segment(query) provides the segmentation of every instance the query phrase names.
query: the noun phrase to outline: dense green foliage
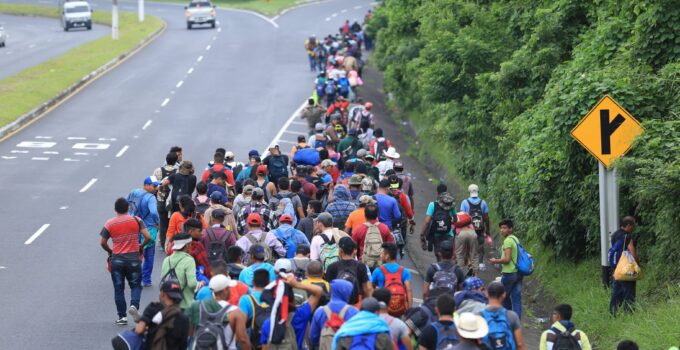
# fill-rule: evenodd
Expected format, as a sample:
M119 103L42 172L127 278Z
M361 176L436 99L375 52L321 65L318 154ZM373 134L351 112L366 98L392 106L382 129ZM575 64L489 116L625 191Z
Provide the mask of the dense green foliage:
M646 130L629 155L618 163L621 186L621 214L633 214L640 219L639 235L641 259L645 265L665 267L647 270L651 277L665 280L680 279L680 270L665 264L680 258L680 200L680 6L672 0L616 1L544 0L502 1L428 0L386 0L370 25L379 33L375 56L378 66L385 74L385 89L393 94L396 107L414 122L421 139L421 152L446 149L451 151L437 161L455 164L458 175L484 185L483 191L499 215L515 218L519 231L553 250L556 256L578 261L599 251L599 221L597 161L569 136L570 131L604 94L609 94L644 124Z

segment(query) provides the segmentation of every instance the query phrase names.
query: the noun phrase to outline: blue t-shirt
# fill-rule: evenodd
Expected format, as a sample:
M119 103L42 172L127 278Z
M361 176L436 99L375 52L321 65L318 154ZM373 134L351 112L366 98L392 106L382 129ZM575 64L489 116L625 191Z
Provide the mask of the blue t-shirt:
M206 299L212 299L212 291L209 286L203 286L196 295L195 298L196 301L202 301Z
M465 213L470 213L470 203L474 205L478 205L481 200L481 207L483 214L488 214L489 210L486 202L477 197L476 198L470 197L462 201L460 207L460 211L467 212Z
M427 216L431 217L434 215L435 209L435 202L430 202L426 210L426 214ZM456 212L454 208L451 208L449 212L450 216L452 216L452 217L456 215ZM450 237L454 235L453 230L454 225L452 225L452 227L449 233Z
M251 301L249 295L244 295L239 300L239 309L244 312L247 318L246 326L249 327L250 323L253 316L253 311ZM252 295L258 303L261 303L261 299L262 291L253 291L250 295Z
M291 325L295 332L298 349L306 349L304 342L306 332L308 325L311 320L313 315L311 307L308 303L304 303L303 305L297 308L291 321ZM263 324L260 341L261 344L267 344L269 336L271 319L267 319Z
M401 213L399 209L399 205L397 201L393 198L388 195L380 194L376 194L375 197L379 211L379 221L387 225L391 230L392 228L393 217L398 222L401 218Z
M276 276L274 268L271 264L267 263L258 263L251 265L242 270L239 276L239 281L245 283L249 288L253 289L253 280L255 271L261 269L265 269L269 272L270 276L270 283L276 280Z
M380 268L376 268L373 272L371 278L371 282L378 288L383 288L385 284L385 276ZM401 265L394 263L388 263L384 265L388 272L393 273L397 272ZM402 281L406 282L411 280L411 274L408 268L404 268L402 274Z

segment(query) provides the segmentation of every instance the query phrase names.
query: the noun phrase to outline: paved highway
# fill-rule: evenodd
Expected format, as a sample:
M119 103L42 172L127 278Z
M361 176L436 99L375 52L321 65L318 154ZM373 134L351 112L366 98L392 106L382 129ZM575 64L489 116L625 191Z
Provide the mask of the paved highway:
M23 70L58 56L74 48L110 33L106 26L95 25L90 31L84 30L73 30L69 32L64 32L58 19L22 16L15 16L0 14L0 22L4 27L9 36L6 47L0 49L0 79L13 75Z
M0 307L6 320L0 330L0 339L16 348L110 349L109 339L122 329L114 325L115 315L112 284L105 268L105 254L98 245L101 226L113 213L113 199L125 195L161 164L169 147L176 144L184 146L184 157L201 169L219 145L244 156L250 148L264 149L308 95L313 77L308 71L306 58L301 44L310 33L324 34L336 31L344 18L361 18L371 3L365 0L334 0L291 10L274 21L239 11L219 10L220 29L185 30L182 8L174 5L148 4L148 12L162 17L168 24L167 32L147 48L92 84L36 122L0 143L0 187L6 203L0 211L5 222L3 238L0 242ZM157 298L157 288L148 288L143 293L142 306ZM161 257L158 253L154 282L158 282ZM97 2L97 9L104 9L106 2Z

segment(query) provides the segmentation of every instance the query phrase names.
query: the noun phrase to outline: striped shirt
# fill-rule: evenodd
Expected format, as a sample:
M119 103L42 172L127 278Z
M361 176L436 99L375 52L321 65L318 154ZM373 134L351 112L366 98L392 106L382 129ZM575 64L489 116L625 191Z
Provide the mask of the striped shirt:
M139 236L141 231L145 226L142 220L124 213L124 215L120 215L108 220L105 224L100 234L104 239L111 239L112 245L113 256L126 259L139 259Z

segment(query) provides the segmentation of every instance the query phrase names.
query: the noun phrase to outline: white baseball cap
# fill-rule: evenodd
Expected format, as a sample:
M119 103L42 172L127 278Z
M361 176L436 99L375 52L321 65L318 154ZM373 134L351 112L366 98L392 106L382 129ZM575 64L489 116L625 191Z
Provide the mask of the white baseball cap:
M471 197L475 198L478 197L479 192L479 188L478 185L474 184L470 184L468 188L468 192L469 192Z
M214 292L219 292L223 290L228 287L230 288L236 286L237 282L233 280L229 277L221 274L218 274L210 279L209 285L210 289Z

